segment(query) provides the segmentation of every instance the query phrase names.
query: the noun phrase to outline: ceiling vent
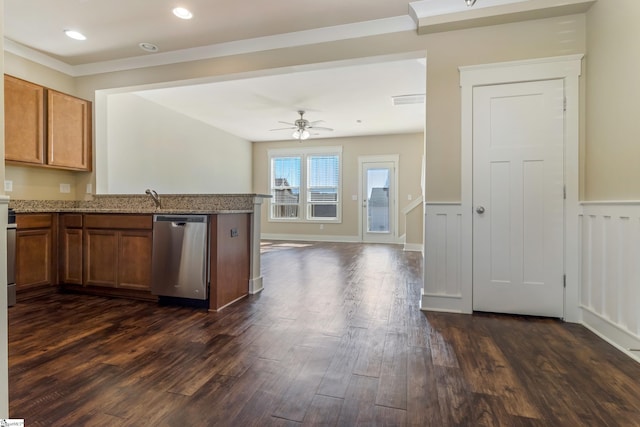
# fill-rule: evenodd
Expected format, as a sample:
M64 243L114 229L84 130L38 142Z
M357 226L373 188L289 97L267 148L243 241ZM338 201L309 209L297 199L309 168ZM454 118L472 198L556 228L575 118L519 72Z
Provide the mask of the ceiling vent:
M425 104L425 94L413 94L411 95L392 96L392 102L393 106L407 105L416 104Z

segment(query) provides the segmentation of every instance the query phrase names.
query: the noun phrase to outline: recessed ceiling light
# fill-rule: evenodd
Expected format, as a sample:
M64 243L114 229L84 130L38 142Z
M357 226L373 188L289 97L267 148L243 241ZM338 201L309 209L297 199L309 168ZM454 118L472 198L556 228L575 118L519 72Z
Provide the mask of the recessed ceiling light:
M173 9L173 14L179 18L187 20L192 18L193 14L187 9L182 7L177 7Z
M139 43L139 47L143 50L147 52L156 52L159 50L158 46L151 43L145 42L141 42L143 43Z
M63 32L69 37L76 40L86 40L86 36L79 32L74 30L70 30L68 29Z

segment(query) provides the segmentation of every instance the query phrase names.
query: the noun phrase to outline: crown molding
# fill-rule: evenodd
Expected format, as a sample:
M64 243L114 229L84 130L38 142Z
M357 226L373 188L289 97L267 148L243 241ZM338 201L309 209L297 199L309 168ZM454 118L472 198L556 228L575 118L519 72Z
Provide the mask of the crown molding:
M422 0L409 3L409 13L416 25L418 34L422 35L431 33L518 22L527 20L548 18L586 12L597 0L485 0L479 1L472 7L467 7L464 1L460 0L454 3L450 0Z
M71 65L38 51L5 38L5 51L35 62L74 77L78 77L91 75L187 62L276 49L295 47L342 40L416 30L416 24L409 14L395 17L316 29L223 43L174 51L143 55L130 58L76 65Z

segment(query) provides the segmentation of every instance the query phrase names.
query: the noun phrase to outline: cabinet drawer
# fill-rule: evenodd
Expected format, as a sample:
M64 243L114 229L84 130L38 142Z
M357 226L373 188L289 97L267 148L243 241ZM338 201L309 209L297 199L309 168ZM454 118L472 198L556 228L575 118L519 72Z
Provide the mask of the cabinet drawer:
M16 226L18 230L26 229L43 228L48 228L52 226L53 219L52 218L53 214L17 214L16 217Z
M98 229L102 228L107 229L138 229L140 230L147 229L151 230L153 225L153 219L152 215L140 215L118 214L88 214L84 216L84 228L94 228Z
M64 214L60 216L60 225L64 228L82 228L83 222L83 214Z

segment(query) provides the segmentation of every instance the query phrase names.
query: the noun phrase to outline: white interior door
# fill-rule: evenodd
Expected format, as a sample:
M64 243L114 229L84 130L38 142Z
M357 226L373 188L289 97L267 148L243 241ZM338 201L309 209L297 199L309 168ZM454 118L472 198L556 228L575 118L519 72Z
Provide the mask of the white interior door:
M564 299L564 263L563 259L564 225L564 89L562 80L541 81L477 87L473 91L473 310L483 311L563 317Z
M364 242L377 243L384 243L395 242L395 198L395 162L361 162L362 175L361 179L362 185L361 193L362 207L362 238Z

